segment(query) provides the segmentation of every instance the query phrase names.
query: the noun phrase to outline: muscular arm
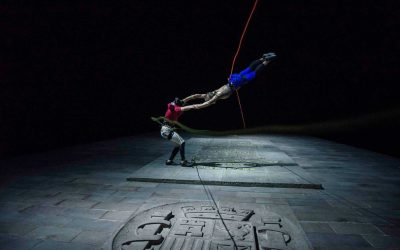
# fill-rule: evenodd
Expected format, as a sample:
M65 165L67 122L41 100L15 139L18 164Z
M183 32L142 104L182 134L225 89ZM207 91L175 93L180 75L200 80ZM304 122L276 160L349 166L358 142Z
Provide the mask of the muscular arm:
M200 109L205 108L212 105L216 103L220 96L218 95L216 95L209 100L200 104L196 104L182 107L181 110L184 111L188 111L194 109Z
M188 101L196 99L204 99L206 94L194 94L192 95L187 97L183 99L183 102L187 103Z
M220 99L224 99L228 98L231 94L232 93L230 87L227 85L223 85L223 86L216 90L215 89L216 94L210 99L200 104L189 105L187 106L182 107L182 111L188 111L194 109L202 109L210 106L214 104Z

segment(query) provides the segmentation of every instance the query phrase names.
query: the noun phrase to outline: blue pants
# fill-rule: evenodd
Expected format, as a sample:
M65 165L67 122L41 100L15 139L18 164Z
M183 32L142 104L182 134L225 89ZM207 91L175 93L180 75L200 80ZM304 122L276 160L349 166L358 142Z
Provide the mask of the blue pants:
M231 75L229 79L230 83L235 87L235 89L239 88L253 80L256 76L256 74L260 72L265 66L262 62L264 62L260 60L254 60L250 65L250 66L245 69L238 74L236 73Z

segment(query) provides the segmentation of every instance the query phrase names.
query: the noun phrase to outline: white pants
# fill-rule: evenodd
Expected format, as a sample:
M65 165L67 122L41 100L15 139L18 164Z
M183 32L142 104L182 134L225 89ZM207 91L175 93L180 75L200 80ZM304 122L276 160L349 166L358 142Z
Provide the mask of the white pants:
M161 135L163 138L171 141L179 146L183 143L185 142L183 138L169 126L165 125L164 124L161 128L161 132L160 130Z

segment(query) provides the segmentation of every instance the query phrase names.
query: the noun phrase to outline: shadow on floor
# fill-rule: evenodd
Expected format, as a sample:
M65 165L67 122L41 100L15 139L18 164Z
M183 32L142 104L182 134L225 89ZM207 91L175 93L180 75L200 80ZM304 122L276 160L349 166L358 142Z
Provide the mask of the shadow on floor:
M200 167L221 168L231 168L235 169L250 168L262 167L275 166L294 166L298 164L292 163L282 163L277 161L275 162L260 163L254 162L197 162L195 161L190 164L191 167L200 166Z

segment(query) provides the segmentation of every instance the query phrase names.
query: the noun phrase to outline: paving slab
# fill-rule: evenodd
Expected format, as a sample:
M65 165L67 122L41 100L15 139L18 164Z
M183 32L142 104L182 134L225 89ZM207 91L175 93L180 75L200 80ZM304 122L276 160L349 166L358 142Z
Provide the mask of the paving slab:
M101 218L102 219L110 220L125 221L129 218L131 217L134 212L132 211L109 211L105 213Z
M334 222L329 222L330 227L338 234L348 234L373 235L383 235L384 233L371 223L364 223Z
M71 241L74 243L80 243L97 246L100 246L105 243L104 242L112 236L111 233L98 231L94 231L84 230L77 236Z
M4 222L0 221L0 234L14 235L18 235L22 236L36 229L37 225L27 223L15 222Z
M372 246L376 248L389 249L399 249L400 247L400 237L383 236L377 235L363 235L364 239L369 242Z
M108 232L112 232L118 228L121 224L121 221L120 221L101 219L79 218L81 219L73 219L68 223L64 226L66 227L80 231L87 230L93 231Z
M40 226L31 232L27 234L27 237L30 237L38 239L48 239L65 242L68 242L75 238L81 231L82 230L77 229L60 227L48 226Z
M196 184L238 186L282 187L292 187L301 188L322 189L322 185L318 183L311 177L290 157L284 152L275 147L268 141L264 142L256 140L232 138L227 139L221 138L194 138L187 141L191 146L187 153L192 155L193 163L191 167L182 167L178 165L173 165L169 166L165 165L165 160L170 156L166 154L158 158L139 169L131 176L126 179L129 181L141 181L165 183ZM277 167L280 171L275 171Z
M313 246L318 248L319 247L334 247L338 248L349 247L355 247L362 248L371 247L371 244L365 240L362 236L358 235L341 235L326 233L307 233L307 236Z
M329 233L333 234L334 233L333 229L329 226L329 223L319 222L304 222L304 221L300 223L303 229L306 233L316 233L314 232L323 233Z
M93 208L94 209L106 210L111 211L135 211L138 209L139 205L130 203L122 202L99 202L101 203L97 203Z
M31 239L19 237L15 237L7 235L1 235L0 233L0 239L1 249L4 250L24 250L31 249L42 242L42 240L36 239Z
M83 250L91 250L98 249L92 245L89 244L69 242L64 242L49 240L44 240L37 244L32 248L28 248L34 250Z
M93 201L78 199L67 199L56 203L54 205L62 207L67 207L74 208L78 207L83 208L90 208L94 206L98 203L100 202L96 201Z

